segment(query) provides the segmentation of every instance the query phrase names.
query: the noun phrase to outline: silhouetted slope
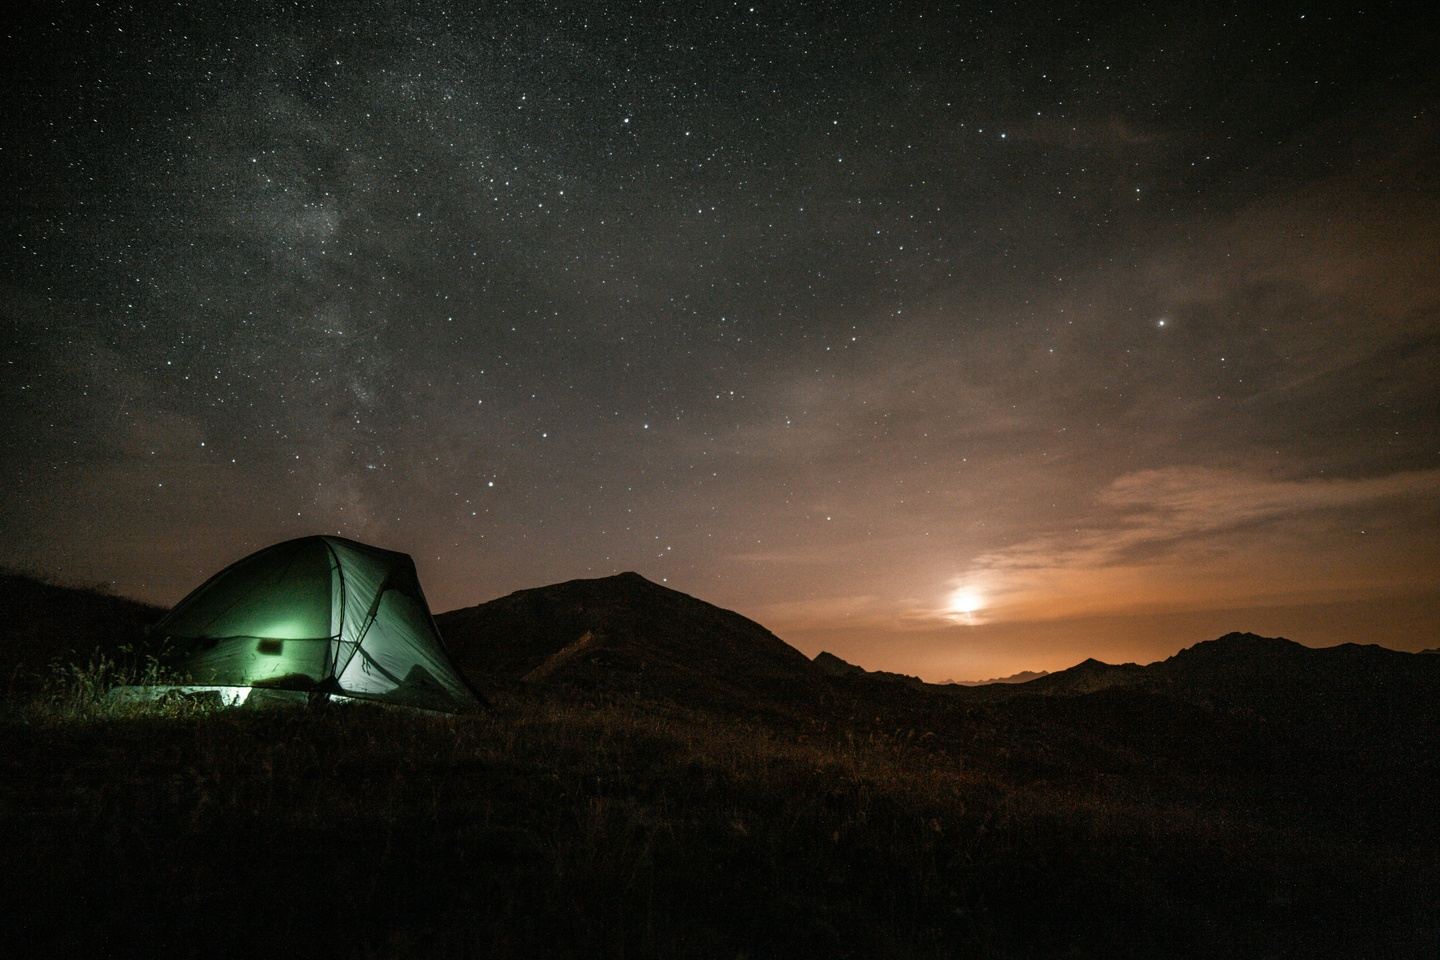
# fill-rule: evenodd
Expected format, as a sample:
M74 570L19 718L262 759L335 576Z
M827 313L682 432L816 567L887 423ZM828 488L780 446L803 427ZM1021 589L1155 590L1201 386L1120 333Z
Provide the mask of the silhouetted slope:
M887 671L872 671L862 668L826 651L821 651L812 662L819 672L830 678L840 678L897 683L913 687L924 687L924 683L919 677Z
M1281 638L1268 638L1246 633L1235 633L1193 646L1145 670L1169 694L1223 709L1271 717L1324 717L1328 723L1354 731L1380 724L1434 724L1440 686L1440 659L1368 645L1350 643L1315 649Z
M945 683L959 686L972 687L994 684L1014 684L1025 683L1049 675L1049 671L1031 671L1027 670L1003 677L999 677L976 681L964 681L950 680Z
M1164 685L1173 692L1204 697L1222 702L1294 700L1312 701L1333 711L1346 708L1385 709L1388 700L1398 696L1409 697L1420 689L1440 681L1440 660L1378 646L1349 643L1323 648L1311 648L1283 638L1269 638L1247 633L1234 633L1184 649L1166 660L1142 669L1145 681Z
M1349 643L1325 648L1311 648L1286 639L1236 632L1183 649L1166 660L1144 666L1133 664L1108 664L1093 659L1023 684L963 688L957 694L972 701L994 701L1037 696L1077 696L1115 690L1130 690L1222 710L1275 718L1324 717L1328 723L1370 726L1374 721L1431 723L1440 675L1440 659L1376 646Z
M110 651L142 640L145 628L157 621L164 613L164 609L90 589L56 585L30 575L0 569L0 609L6 613L0 620L0 658L8 684L30 685L57 658L70 661L87 659L93 650L103 646Z
M1271 680L1306 677L1355 685L1365 685L1388 678L1397 671L1423 669L1412 654L1370 644L1347 643L1329 647L1313 648L1282 638L1272 638L1237 632L1184 649L1166 660L1152 666L1155 672L1175 680L1192 683L1245 680Z
M763 627L745 617L652 582L633 572L609 577L572 581L520 591L487 603L442 614L436 620L450 652L464 672L477 684L525 681L634 691L652 695L683 697L707 692L742 699L755 694L791 696L818 691L822 682L807 658Z
M812 661L816 669L826 676L833 677L861 676L869 672L862 668L826 651L821 651Z
M1078 664L1065 670L1039 674L1031 679L1008 682L995 682L980 684L949 684L942 688L965 702L994 702L1020 697L1051 696L1076 696L1095 693L1113 688L1137 686L1147 682L1146 669L1133 663L1109 664L1090 657Z
M1119 686L1126 686L1141 682L1145 679L1144 668L1133 663L1117 664L1108 664L1093 658L1088 658L1075 666L1014 686L1029 692L1040 692L1052 694L1078 694L1091 693Z

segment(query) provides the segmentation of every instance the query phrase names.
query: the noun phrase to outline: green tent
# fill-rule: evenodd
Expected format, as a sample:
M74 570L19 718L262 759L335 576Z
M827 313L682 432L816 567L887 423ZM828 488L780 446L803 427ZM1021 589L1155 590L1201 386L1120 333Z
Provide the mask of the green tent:
M479 701L450 660L433 621L411 557L338 537L312 536L275 544L230 565L187 596L152 631L169 650L179 678L171 688L189 692L216 691L226 703L243 703L259 690L266 693L256 700L274 699L279 692L293 699L362 699L444 711L473 709Z

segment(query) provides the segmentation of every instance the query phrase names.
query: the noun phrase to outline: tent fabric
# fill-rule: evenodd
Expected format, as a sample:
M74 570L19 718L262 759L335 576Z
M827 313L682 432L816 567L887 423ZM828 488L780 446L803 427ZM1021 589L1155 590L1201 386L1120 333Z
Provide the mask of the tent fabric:
M176 655L178 671L186 683L299 690L318 696L337 695L447 711L474 708L479 702L449 658L435 626L410 556L337 537L313 536L277 544L234 563L192 592L154 628Z

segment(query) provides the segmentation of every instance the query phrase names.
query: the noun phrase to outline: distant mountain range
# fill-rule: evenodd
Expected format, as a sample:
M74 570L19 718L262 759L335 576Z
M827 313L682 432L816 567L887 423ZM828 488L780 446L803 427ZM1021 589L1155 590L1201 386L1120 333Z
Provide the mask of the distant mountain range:
M824 674L833 677L863 678L896 682L914 687L931 686L915 676L884 671L870 671L823 650L812 662ZM969 687L993 684L1011 684L1024 683L1047 675L1048 671L1024 671L1010 676L980 681L944 681L940 686L960 686Z
M1021 671L1021 672L1004 677L975 681L965 681L949 680L944 683L962 686L982 686L992 684L1009 684L1024 683L1048 675L1050 671Z
M780 705L798 709L842 695L853 698L939 697L974 703L1091 695L1121 690L1181 699L1230 711L1295 706L1358 718L1395 702L1425 710L1440 682L1440 647L1416 654L1354 643L1315 649L1284 639L1237 632L1184 649L1168 659L1147 665L1109 664L1092 659L1054 673L1028 672L984 682L932 684L904 674L867 670L824 651L811 660L753 620L629 573L602 578L574 580L531 589L437 616L436 622L458 666L480 687L553 688L618 692L741 709ZM0 571L0 599L10 614L0 631L0 656L12 678L64 657L85 659L93 649L141 643L145 627L159 618L163 610L95 590L58 586L24 574Z
M1398 672L1434 672L1436 666L1414 654L1370 644L1347 643L1325 648L1311 648L1284 638L1265 637L1250 633L1232 632L1216 639L1195 644L1162 661L1145 666L1130 663L1114 665L1091 659L1024 685L1029 689L1047 693L1076 693L1116 687L1148 684L1187 689L1238 689L1261 685L1273 690L1277 684L1324 682L1329 685L1374 690Z
M1143 666L1134 663L1110 664L1091 658L1064 670L1053 672L1027 672L986 682L927 684L914 677L881 671L869 671L824 652L813 661L827 676L880 683L903 683L913 688L939 692L949 689L969 700L994 700L1030 696L1074 696L1121 688L1135 688L1194 698L1201 695L1218 702L1256 694L1272 697L1286 691L1299 697L1311 694L1365 696L1380 694L1395 683L1408 687L1413 679L1440 682L1440 657L1433 664L1428 656L1437 650L1408 653L1374 645L1348 643L1326 648L1312 648L1286 639L1236 632L1183 649L1168 659Z
M916 677L885 671L868 671L826 651L810 660L752 620L629 573L520 591L492 602L438 616L437 623L459 665L481 686L492 683L624 691L687 702L755 709L783 703L796 708L841 696L853 703L882 701L893 706L910 699L981 703L1020 702L1029 698L1073 698L1129 690L1137 696L1185 701L1200 708L1277 717L1305 713L1362 722L1377 704L1397 704L1418 717L1440 686L1440 658L1357 644L1315 649L1284 639L1237 632L1193 646L1153 665L1111 664L1091 659L1054 673L1032 672L975 684L928 684Z

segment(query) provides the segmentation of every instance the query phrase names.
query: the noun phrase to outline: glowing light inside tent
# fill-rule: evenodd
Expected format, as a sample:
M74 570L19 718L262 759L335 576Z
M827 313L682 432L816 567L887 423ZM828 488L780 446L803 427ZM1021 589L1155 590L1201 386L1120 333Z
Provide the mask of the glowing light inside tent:
M130 703L150 703L178 694L184 696L209 693L216 694L221 707L237 707L245 705L253 689L248 686L227 685L155 684L150 685L121 685L110 690L107 695L113 702Z
M220 697L223 705L229 707L240 707L247 701L252 690L250 687L237 686L219 688Z
M311 638L315 635L305 619L298 617L290 617L274 621L258 634L263 637L282 640L303 639Z

